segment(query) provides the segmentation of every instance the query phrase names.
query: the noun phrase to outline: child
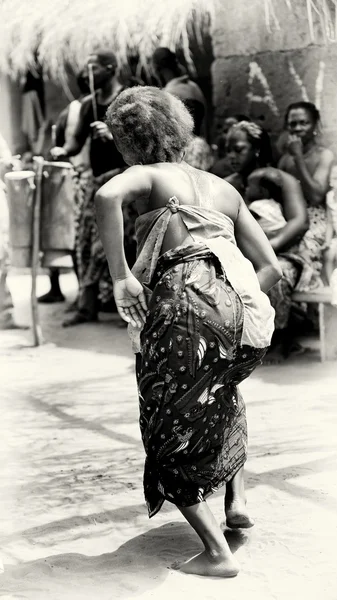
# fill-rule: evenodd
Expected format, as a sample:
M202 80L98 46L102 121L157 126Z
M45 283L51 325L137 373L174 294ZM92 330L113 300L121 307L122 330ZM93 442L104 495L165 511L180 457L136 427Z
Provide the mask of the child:
M269 239L273 238L278 232L286 226L287 222L283 214L283 209L279 202L270 197L270 191L262 184L264 183L253 178L249 178L246 191L245 198L246 203L249 209Z

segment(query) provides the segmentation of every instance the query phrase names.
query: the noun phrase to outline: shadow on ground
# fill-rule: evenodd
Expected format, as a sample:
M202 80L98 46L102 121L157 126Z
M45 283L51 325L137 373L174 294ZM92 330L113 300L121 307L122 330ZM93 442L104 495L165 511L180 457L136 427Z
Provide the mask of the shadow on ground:
M83 591L86 595L95 581L100 581L99 595L100 599L127 599L155 589L170 575L172 565L178 562L183 562L203 549L188 524L183 522L171 522L130 539L115 551L97 556L86 556L82 554L68 553L53 555L15 566L5 565L5 572L0 581L2 592L25 594L26 598L37 600L46 592L59 594L63 589L74 598ZM225 536L234 554L243 544L249 543L249 537L246 533L226 530ZM133 586L132 573L137 573L137 580ZM179 546L179 556L176 550ZM155 554L152 548L156 548Z

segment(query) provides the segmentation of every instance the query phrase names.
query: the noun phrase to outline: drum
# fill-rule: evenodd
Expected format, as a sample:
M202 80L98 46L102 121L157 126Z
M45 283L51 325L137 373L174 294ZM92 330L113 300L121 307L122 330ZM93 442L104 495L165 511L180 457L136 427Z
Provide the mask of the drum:
M4 178L7 186L9 218L9 237L10 253L11 257L10 261L12 266L17 267L31 267L32 234L33 214L35 186L35 171L13 171L5 174Z
M42 182L41 223L41 230L40 247L43 254L42 267L73 267L71 255L75 247L75 208L74 197L73 168L71 164L66 162L44 162Z

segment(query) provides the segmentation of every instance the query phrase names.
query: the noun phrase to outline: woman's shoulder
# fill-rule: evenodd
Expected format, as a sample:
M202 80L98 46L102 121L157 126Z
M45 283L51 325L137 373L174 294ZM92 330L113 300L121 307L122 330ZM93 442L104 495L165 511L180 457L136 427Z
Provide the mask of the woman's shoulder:
M334 155L332 151L330 149L323 145L318 145L317 148L317 154L319 154L322 161L334 161Z

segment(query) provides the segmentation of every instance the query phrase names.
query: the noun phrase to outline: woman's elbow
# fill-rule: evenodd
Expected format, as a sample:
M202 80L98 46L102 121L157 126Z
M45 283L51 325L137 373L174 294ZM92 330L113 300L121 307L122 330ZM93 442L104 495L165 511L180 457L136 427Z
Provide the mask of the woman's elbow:
M278 260L274 261L269 267L269 273L270 279L274 281L275 282L271 285L275 285L283 276L283 272L280 264Z
M310 223L309 225L309 220L307 217L305 220L300 222L298 226L298 234L297 234L299 239L302 239L303 237L309 229Z
M94 200L94 201L96 209L105 209L112 206L112 205L116 203L113 202L114 198L104 190L104 186L103 186L95 193Z
M321 190L313 191L313 193L308 198L308 202L310 206L316 207L322 205L325 201L327 190L319 189Z

